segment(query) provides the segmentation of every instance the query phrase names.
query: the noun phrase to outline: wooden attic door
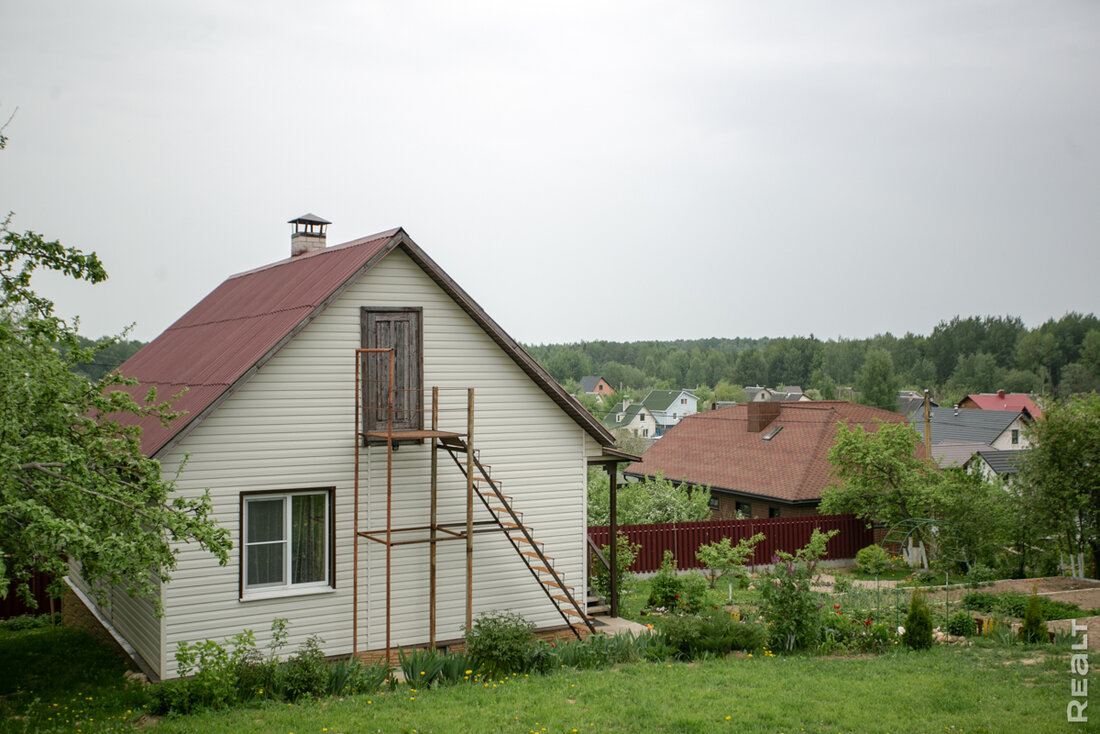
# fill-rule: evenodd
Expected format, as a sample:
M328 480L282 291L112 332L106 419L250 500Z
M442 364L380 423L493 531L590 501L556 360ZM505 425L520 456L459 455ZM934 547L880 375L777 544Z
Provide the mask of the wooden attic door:
M362 348L394 348L394 407L393 430L418 430L423 428L422 309L417 307L379 309L363 307L361 315ZM364 425L366 431L386 431L387 425L389 356L385 353L364 355L364 377L363 395Z

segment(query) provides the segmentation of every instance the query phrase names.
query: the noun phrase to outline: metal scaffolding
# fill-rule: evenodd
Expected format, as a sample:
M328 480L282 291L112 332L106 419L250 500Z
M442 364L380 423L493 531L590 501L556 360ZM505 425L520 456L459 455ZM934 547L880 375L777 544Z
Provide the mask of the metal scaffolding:
M467 394L461 431L445 431L440 428L440 387L431 387L430 428L408 428L395 429L395 353L393 348L365 348L356 350L356 398L354 490L353 618L352 653L359 655L359 548L361 539L384 545L386 550L385 657L389 662L392 649L392 554L395 546L429 543L429 647L436 647L437 605L437 547L440 542L465 540L466 577L465 621L467 630L473 627L473 536L483 532L502 532L574 634L580 637L583 631L594 632L591 620L580 607L564 580L518 513L512 508L511 499L503 494L499 482L492 479L488 467L482 464L474 447L474 388L459 388ZM428 524L393 528L393 455L398 443L419 443L430 442L430 495ZM370 445L384 446L386 455L386 520L384 528L361 530L361 449ZM465 522L440 523L438 519L439 452L442 448L465 476ZM385 430L366 430L364 415L366 408L364 358L367 354L386 359L385 402ZM475 522L473 515L476 482L480 488L476 493L492 519ZM408 538L406 534L428 532L427 538ZM370 406L375 415L380 406Z

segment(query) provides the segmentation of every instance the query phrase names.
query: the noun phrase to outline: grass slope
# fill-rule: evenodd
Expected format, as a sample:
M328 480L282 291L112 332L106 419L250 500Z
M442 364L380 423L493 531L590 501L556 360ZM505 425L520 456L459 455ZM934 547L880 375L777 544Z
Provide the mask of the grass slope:
M147 731L158 733L222 732L567 732L1018 732L1097 731L1068 725L1064 714L1069 697L1068 652L1044 647L1001 648L984 641L971 648L938 647L924 654L899 650L879 656L836 658L752 656L688 664L637 664L604 671L563 671L547 677L517 677L498 682L421 691L402 686L391 692L289 706L275 704L163 720ZM142 691L123 685L123 663L110 651L73 630L45 630L0 635L0 732L63 731L99 732L129 730L141 713ZM1090 688L1100 687L1099 674L1091 673Z

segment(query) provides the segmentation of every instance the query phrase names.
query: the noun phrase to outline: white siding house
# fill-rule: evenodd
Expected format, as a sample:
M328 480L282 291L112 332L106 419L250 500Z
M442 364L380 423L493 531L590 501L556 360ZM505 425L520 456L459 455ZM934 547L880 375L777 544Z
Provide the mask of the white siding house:
M216 321L219 291L215 291L172 328L119 370L148 384L184 384L199 394L186 419L163 436L147 426L150 451L171 475L186 460L177 488L188 497L210 490L218 522L235 540L229 564L223 567L197 547L183 545L172 581L160 587L163 617L153 616L151 603L114 593L110 609L100 611L159 678L175 677L179 642L225 638L249 627L265 646L273 618L288 618L291 648L318 634L328 656L352 652L355 453L360 461L360 530L385 528L386 445L362 446L356 437L356 349L362 345L364 309L415 309L421 316L423 388L440 387L441 427L464 431L467 389L474 388L475 446L556 565L583 605L586 582L586 473L588 462L605 456L614 439L525 354L399 229L297 257L227 280L227 287L247 293L248 281L279 277L286 291L286 309L295 306L295 288L313 288L301 317L271 329L259 360L247 356L223 389L167 374L172 339L181 340L191 314L206 311L206 321ZM542 628L562 627L563 619L501 531L474 536L473 612L512 609ZM395 546L392 557L392 644L419 645L429 640L428 544ZM393 454L393 527L424 526L428 518L431 441L403 444ZM359 540L359 652L385 647L385 546ZM437 641L460 640L466 616L465 544L438 544ZM440 522L464 522L466 477L441 451L438 487ZM308 285L335 253L353 262L337 287ZM290 542L316 548L316 567L300 569L285 558ZM281 313L277 295L262 309L269 314ZM490 519L488 510L476 503L475 519ZM228 314L247 321L248 313Z

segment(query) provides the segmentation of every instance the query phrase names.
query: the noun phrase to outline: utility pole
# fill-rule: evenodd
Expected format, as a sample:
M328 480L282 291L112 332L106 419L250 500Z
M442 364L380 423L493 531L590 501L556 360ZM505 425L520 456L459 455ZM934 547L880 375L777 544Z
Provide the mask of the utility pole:
M926 458L931 459L931 438L930 415L930 394L928 389L924 389L924 438Z

